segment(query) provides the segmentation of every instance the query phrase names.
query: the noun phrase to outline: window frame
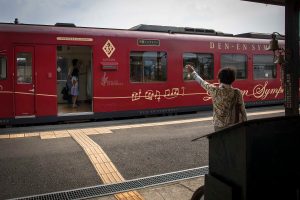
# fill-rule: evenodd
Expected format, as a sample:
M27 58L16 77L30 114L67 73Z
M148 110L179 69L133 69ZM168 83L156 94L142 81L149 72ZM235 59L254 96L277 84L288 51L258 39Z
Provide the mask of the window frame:
M3 60L1 59L5 59L5 77L0 76L0 80L6 80L8 76L7 75L7 69L8 71L7 62L7 57L5 56L0 55L0 59ZM1 64L0 68L1 66L0 70L1 69L2 72L2 66Z
M255 62L254 64L255 60L255 56L268 56L273 57L272 55L268 54L253 54L252 60L253 60L252 64L253 76L253 80L273 80L277 79L278 73L277 69L277 65L273 62L272 63L274 68L273 68L275 71L275 77L269 78L256 78L255 75L255 68L254 70L255 64L254 66ZM264 72L265 70L265 64L264 66ZM271 62L270 63L271 65Z
M187 74L186 69L184 68L186 64L192 64L194 67L195 65L195 63L185 62L185 58L184 55L187 54L192 54L196 55L196 58L198 66L196 67L195 67L195 71L205 80L211 81L209 80L214 80L215 76L214 69L215 71L215 66L214 57L215 57L214 53L208 52L183 52L182 57L183 69L182 80L185 82L192 81L193 79L191 77L187 79L185 79L185 74ZM200 55L209 55L211 56L211 60L212 68L210 71L212 72L212 74L208 80L204 75L201 75L200 67L199 56ZM203 68L205 66L204 64Z
M236 72L236 80L247 80L249 78L248 67L248 54L238 53L223 53L221 54L220 55L220 69L224 68L225 67L233 67ZM244 69L245 74L245 78L238 78L237 73L238 73L238 69L235 65L231 64L227 66L222 66L222 56L224 55L228 55L243 56L245 57L245 71Z
M164 50L158 51L147 51L133 50L129 52L129 77L130 83L135 83L133 84L141 83L145 84L158 83L163 83L167 82L168 78L168 62L167 58L168 54L167 51L162 51ZM156 63L155 61L155 66L161 66L161 70L159 72L159 69L153 69L155 70L159 73L163 73L158 77L162 78L162 80L157 80L159 79L152 80L151 77L151 72L150 73L150 79L145 80L145 62L150 60L144 59L148 57L144 53L156 54L157 56L158 52L161 57L160 62L157 61L159 57L155 57ZM139 80L135 79L132 78L132 67L134 63L132 62L137 62L139 63L135 65L140 69L135 71L139 71L139 75L135 77L140 77L140 79ZM132 60L133 54L138 54L134 57L138 58L140 58L133 61ZM163 60L162 62L163 58L164 56L164 62ZM152 69L153 70L149 70L152 71L154 70ZM155 78L157 78L156 75Z
M33 56L31 52L21 52L21 51L17 53L16 58L16 62L17 66L16 67L17 71L16 74L17 80L17 84L32 84L33 82ZM23 58L25 56L21 57L20 55L26 55L30 57L26 57L26 62L25 64L28 64L27 60L28 60L27 58L30 58L30 64L32 65L27 65L23 66L18 64L19 61L18 60L19 58ZM29 74L30 79L28 80L26 79L28 76L28 74L26 74L27 67L30 67L30 76ZM22 77L25 79L23 81L23 79L19 80L19 77ZM21 73L21 71L22 71L20 67L23 67L23 73ZM19 69L20 71L20 75L22 76L19 76Z

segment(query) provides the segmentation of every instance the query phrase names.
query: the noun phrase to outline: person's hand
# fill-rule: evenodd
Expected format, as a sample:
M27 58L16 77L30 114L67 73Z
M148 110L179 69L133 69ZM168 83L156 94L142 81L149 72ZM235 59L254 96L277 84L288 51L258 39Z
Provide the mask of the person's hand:
M195 71L193 66L189 64L188 64L184 66L186 67L184 68L186 68L188 73L191 73Z

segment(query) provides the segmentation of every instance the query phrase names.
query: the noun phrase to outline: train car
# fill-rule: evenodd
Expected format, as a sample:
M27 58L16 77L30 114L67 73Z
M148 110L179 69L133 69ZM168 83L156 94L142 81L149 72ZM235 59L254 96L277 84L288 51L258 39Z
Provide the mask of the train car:
M241 89L247 106L283 103L283 89L281 85L281 70L279 65L274 64L274 53L266 50L269 44L270 36L255 34L243 34L235 36L218 32L213 30L175 27L140 25L127 30L78 27L72 24L40 25L1 23L0 31L0 124L4 126L10 125L57 122L72 120L87 120L148 115L199 111L211 108L211 98L195 81L191 80L184 67L188 63L194 65L199 74L210 83L218 84L217 75L220 68L228 66L236 67L237 79L233 86ZM72 70L72 62L76 58L79 62L79 107L73 108L70 100L63 95L68 79Z

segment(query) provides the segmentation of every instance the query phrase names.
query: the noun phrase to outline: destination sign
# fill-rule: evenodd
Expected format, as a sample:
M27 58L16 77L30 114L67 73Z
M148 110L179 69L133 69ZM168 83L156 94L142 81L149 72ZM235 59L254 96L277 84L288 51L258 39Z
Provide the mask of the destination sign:
M138 39L137 42L139 46L160 46L160 40L152 39Z

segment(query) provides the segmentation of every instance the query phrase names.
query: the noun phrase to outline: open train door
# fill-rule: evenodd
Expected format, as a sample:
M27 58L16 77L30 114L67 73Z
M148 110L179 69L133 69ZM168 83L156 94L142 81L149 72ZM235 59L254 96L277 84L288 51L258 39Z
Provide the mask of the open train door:
M58 115L61 116L84 115L88 115L93 114L92 106L93 102L92 85L92 48L89 46L63 45L58 45L57 48L57 98ZM78 95L76 99L76 105L74 108L74 100L71 93L72 85L72 74L74 67L74 63L77 67L78 71ZM75 63L72 62L75 61Z
M26 46L17 46L15 49L15 77L14 86L15 114L16 117L27 117L34 116L35 112L35 104L34 77L34 47Z

